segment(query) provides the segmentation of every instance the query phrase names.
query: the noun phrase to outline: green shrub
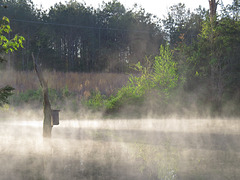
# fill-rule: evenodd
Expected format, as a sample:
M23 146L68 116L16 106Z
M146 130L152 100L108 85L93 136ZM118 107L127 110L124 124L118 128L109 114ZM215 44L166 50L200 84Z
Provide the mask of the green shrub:
M43 95L41 87L40 89L34 90L28 90L24 92L16 93L12 96L11 95L10 100L11 104L15 105L16 106L20 105L24 103L39 103L39 105L42 104L43 100ZM50 88L49 89L48 91L49 99L51 103L51 105L56 106L61 106L66 100L72 98L70 97L75 96L74 94L69 92L67 89L67 87L66 87L62 90L58 90Z
M153 66L153 73L151 74L151 78L153 85L154 88L158 89L160 93L163 93L163 97L164 96L168 98L170 90L176 87L178 81L177 68L177 63L172 60L172 58L173 54L169 48L169 46L164 47L162 44L160 48L160 52L159 56L156 56L155 59Z
M68 86L65 86L62 91L62 93L63 97L67 97L66 98L70 96L71 96L71 94L68 88Z
M23 104L21 103L36 102L41 102L43 98L42 97L42 90L40 89L36 90L28 90L24 92L16 93L12 96L11 95L10 100L11 104L18 105Z
M103 96L99 90L95 91L91 91L91 95L88 98L88 99L82 101L83 104L87 106L87 107L95 110L99 110L103 108L106 100L106 97L104 95Z
M168 46L160 46L160 55L156 56L153 62L150 62L146 57L147 66L145 67L140 64L139 62L131 67L140 73L140 76L136 76L130 75L127 84L120 89L118 91L115 96L111 96L107 102L106 101L106 106L107 112L117 111L122 106L128 104L135 104L141 105L144 100L145 94L152 94L149 92L158 90L158 94L162 101L166 102L170 95L170 90L174 88L177 84L178 80L178 76L176 72L177 70L176 66L177 66L176 62L172 61L173 54Z

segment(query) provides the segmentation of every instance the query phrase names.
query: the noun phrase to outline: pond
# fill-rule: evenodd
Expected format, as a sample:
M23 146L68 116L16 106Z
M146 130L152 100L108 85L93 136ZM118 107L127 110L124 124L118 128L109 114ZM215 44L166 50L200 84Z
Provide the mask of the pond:
M124 120L121 119L117 120L68 120L60 121L60 126L54 126L52 133L52 138L47 140L42 138L42 121L24 121L18 120L0 122L0 161L1 165L0 174L0 179L27 180L53 179L64 180L69 179L73 180L86 179L124 179L138 180L155 179L167 179L171 180L178 179L215 179L219 180L224 179L240 179L240 174L239 170L240 164L240 121L236 119L160 119Z

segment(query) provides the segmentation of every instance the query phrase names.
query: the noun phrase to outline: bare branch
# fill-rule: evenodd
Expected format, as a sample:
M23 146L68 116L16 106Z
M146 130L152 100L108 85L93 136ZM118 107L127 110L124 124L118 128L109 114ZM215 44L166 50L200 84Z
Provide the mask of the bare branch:
M35 71L36 71L41 87L45 90L49 88L48 87L46 82L43 77L41 69L39 68L37 64L33 53L32 54L33 62Z

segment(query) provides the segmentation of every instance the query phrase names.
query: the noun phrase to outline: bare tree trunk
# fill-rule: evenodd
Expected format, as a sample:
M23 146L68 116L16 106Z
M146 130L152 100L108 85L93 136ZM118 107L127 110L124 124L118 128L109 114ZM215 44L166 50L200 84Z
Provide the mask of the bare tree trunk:
M48 87L46 82L43 77L41 69L38 67L34 56L32 52L33 64L34 62L34 68L36 72L41 86L43 91L43 104L44 108L43 110L44 114L43 129L43 137L51 138L52 125L51 120L51 113L52 111L50 102L48 96Z
M211 85L211 92L213 109L214 113L218 113L220 116L221 110L222 96L223 92L222 71L220 62L220 58L218 54L216 49L214 47L214 27L215 29L217 25L216 20L216 14L217 6L219 1L216 2L216 0L209 0L210 15L210 19L212 31L210 36L211 50L212 58L216 58L217 59L215 63L211 64L211 81L210 79Z
M216 3L216 0L209 0L210 15L210 19L212 23L213 22L215 17L216 17L216 13L218 1Z

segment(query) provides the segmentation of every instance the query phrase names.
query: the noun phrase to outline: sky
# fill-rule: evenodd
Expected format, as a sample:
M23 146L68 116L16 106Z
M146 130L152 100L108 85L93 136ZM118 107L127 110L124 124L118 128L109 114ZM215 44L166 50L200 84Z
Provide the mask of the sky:
M169 7L175 4L181 3L185 3L186 7L191 9L191 11L199 7L199 5L206 8L208 10L209 6L208 0L159 0L118 0L127 8L132 8L135 3L136 3L142 6L146 11L147 12L157 16L161 18L162 16L167 14ZM56 3L60 2L65 3L65 1L69 1L67 0L32 0L39 8L41 4L44 9L48 9L51 5L52 6ZM85 2L87 5L92 6L95 8L97 8L101 5L103 0L84 0L86 1L80 0L76 0L79 2ZM232 4L233 0L222 0L222 1L224 5L231 4ZM108 2L110 0L104 0L104 2Z

